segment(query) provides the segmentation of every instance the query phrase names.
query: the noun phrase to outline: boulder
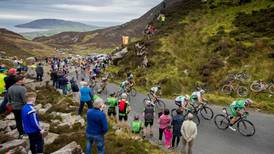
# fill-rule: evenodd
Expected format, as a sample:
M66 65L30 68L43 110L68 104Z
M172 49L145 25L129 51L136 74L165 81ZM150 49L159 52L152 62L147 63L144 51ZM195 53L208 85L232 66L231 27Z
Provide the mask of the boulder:
M40 122L40 125L44 131L49 131L50 125L50 124L42 122Z
M52 106L52 105L48 103L48 104L45 105L45 108L41 108L39 111L40 114L45 114Z
M19 137L19 133L17 129L15 129L11 131L6 134L13 138L15 139Z
M53 143L59 136L59 134L52 133L48 133L48 135L44 138L45 144L45 145L49 145Z
M8 125L8 121L2 121L1 119L0 124L0 131L5 131L7 129Z
M28 153L25 147L21 146L17 147L9 151L8 154L28 154Z
M51 154L81 154L82 152L81 146L79 145L74 141L72 142L59 150Z
M20 146L25 147L27 146L27 144L26 140L14 140L7 142L3 144L2 143L2 147L0 147L0 153L4 153L10 150Z
M5 120L14 120L15 119L14 114L11 113L7 116L6 116Z
M38 112L41 108L42 110L42 104L39 104L35 106L35 108Z

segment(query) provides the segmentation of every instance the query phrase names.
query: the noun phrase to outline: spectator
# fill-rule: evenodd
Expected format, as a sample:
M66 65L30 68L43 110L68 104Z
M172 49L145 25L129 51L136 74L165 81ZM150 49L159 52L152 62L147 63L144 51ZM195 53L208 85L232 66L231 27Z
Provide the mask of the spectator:
M170 111L167 109L165 109L164 112L164 114L160 116L159 121L158 119L159 126L160 124L159 131L159 144L161 144L163 133L166 128L170 125L171 121L170 115L169 117Z
M44 131L41 128L39 124L39 119L36 111L34 108L35 103L36 99L36 93L26 93L26 100L27 104L24 105L22 111L22 119L24 131L28 136L29 137L30 149L32 153L33 154L39 153L43 153L43 148L44 142L43 137L42 135Z
M4 79L6 78L6 74L5 74L3 69L1 69L0 72L0 94L4 93L5 91L5 83Z
M146 104L143 115L144 115L144 125L145 127L144 132L144 136L147 136L149 133L152 138L153 135L152 128L154 121L155 108L154 107L152 103L150 102L152 101L147 101Z
M35 72L36 70L36 77L37 75L36 80L38 81L42 81L43 76L44 72L44 71L43 67L41 63L39 63L38 66L37 65Z
M173 126L173 134L172 143L172 147L174 148L179 147L178 146L180 141L181 135L182 137L181 130L182 124L184 120L184 118L182 114L182 111L179 109L176 110L177 115L176 115L173 117L171 125ZM175 146L175 141L177 141L176 143L176 147Z
M67 95L67 88L68 80L63 74L59 79L59 85L62 90L63 94L63 95Z
M12 111L15 117L16 125L18 131L20 136L19 137L24 134L22 124L22 118L21 114L22 108L26 102L25 99L26 88L22 86L24 83L24 77L20 76L17 76L16 79L16 83L9 88L8 91L8 99L9 105L12 109Z
M131 125L132 131L132 133L137 134L139 134L141 132L142 128L142 123L139 119L139 117L137 114L134 118L134 120L133 120Z
M115 97L115 93L111 93L109 98L107 98L106 104L109 105L108 110L108 116L112 116L113 114L113 117L116 117L116 106L118 105L118 101Z
M57 82L58 78L57 71L56 70L52 70L50 75L51 77L51 79L53 83L53 87L59 88L57 86Z
M171 140L173 135L171 134L173 134L172 131L171 126L169 126L164 130L165 140L165 147L169 149L170 147L171 149Z
M74 102L78 102L79 100L79 87L76 82L76 80L75 82L73 78L70 82L71 83L71 87L73 95L73 100Z
M4 78L5 86L4 99L2 103L1 104L0 109L0 113L2 113L6 111L6 106L8 102L8 91L9 87L10 87L14 84L16 83L16 70L10 69L8 72L7 76Z
M92 88L89 88L87 83L83 86L85 87L80 88L80 106L78 112L79 115L83 114L82 113L83 108L86 103L88 106L88 108L92 108L93 98L93 93L91 89Z
M128 113L129 113L131 109L130 110L129 102L127 100L127 94L125 93L124 92L121 96L122 99L118 101L120 102L118 103L119 111L119 121L122 122L123 122L123 119L125 123L126 123L128 119Z
M197 126L195 122L194 124L193 120L192 122L193 116L190 112L188 115L188 119L187 120L183 122L181 130L181 132L183 136L183 144L182 153L186 154L187 148L186 146L188 145L188 150L187 154L192 154L192 150L193 142L197 135Z
M108 130L108 125L105 113L100 110L102 108L103 104L103 100L101 99L96 99L94 103L94 108L88 110L87 115L87 123L86 134L87 140L86 153L84 154L91 154L92 150L92 146L94 142L98 145L97 146L98 154L103 154L105 153L104 142L104 136L105 134Z
M87 83L83 77L82 79L79 84L80 84L80 88L84 87L85 83L86 85Z

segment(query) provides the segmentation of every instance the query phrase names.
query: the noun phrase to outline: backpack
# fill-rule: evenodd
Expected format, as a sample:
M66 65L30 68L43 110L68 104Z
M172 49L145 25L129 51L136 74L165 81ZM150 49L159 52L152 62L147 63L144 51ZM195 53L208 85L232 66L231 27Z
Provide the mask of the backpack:
M119 103L119 112L121 113L125 113L126 112L127 104L125 100L120 100Z
M154 118L154 106L152 105L147 105L145 108L144 114L145 112L145 118L144 116L145 120L153 120Z
M77 84L73 83L75 84L72 84L72 88L71 86L73 92L79 92L79 88Z

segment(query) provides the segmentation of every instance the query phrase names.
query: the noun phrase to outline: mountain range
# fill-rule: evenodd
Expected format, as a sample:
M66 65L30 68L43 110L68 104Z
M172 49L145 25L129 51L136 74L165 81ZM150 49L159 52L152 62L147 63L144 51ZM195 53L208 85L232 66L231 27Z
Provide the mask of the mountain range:
M83 32L90 31L100 28L97 26L84 24L79 22L68 21L64 20L56 19L38 19L40 20L35 20L28 23L16 25L15 27L20 28L26 28L37 29L41 29L41 31L22 33L21 34L25 37L31 39L42 36L50 36L63 32L71 31L78 32Z

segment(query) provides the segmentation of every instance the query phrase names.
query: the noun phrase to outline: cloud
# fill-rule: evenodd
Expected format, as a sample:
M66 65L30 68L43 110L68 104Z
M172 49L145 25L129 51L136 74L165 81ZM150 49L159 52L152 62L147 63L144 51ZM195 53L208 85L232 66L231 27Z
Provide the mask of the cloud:
M21 15L17 14L10 14L0 13L0 19L5 19L16 20L14 19L19 20L34 19L34 16Z

